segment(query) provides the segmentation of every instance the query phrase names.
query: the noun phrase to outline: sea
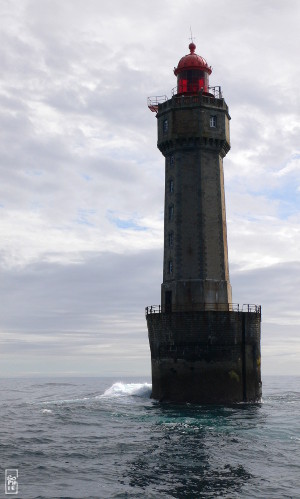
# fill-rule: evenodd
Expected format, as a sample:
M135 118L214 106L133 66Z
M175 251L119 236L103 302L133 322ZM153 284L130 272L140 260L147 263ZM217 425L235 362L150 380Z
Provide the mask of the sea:
M141 499L178 498L258 498L267 499L300 498L300 377L267 377L263 378L263 401L258 404L241 404L230 406L177 405L151 400L151 381L146 378L82 378L0 379L0 498L42 499L135 498Z

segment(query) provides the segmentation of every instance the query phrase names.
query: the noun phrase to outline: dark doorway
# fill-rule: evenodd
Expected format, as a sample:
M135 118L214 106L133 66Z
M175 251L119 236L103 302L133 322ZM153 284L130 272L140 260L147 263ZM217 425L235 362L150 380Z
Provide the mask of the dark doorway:
M165 312L167 313L171 313L172 311L172 291L166 291L165 294Z

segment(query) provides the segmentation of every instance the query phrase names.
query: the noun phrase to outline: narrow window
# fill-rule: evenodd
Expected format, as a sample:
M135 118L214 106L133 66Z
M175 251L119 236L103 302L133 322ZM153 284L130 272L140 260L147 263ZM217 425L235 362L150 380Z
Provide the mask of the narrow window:
M173 154L170 158L170 166L174 166L174 157Z
M171 260L169 260L169 274L173 274L173 261Z
M163 122L163 132L166 133L168 132L168 121L166 118Z
M169 207L168 214L169 221L173 220L174 214L174 205L170 205Z
M216 128L217 126L217 116L210 116L210 127Z
M174 241L174 233L172 232L171 231L168 235L168 243L169 247L173 247Z
M169 192L172 193L174 192L174 180L172 179L170 179L169 184Z

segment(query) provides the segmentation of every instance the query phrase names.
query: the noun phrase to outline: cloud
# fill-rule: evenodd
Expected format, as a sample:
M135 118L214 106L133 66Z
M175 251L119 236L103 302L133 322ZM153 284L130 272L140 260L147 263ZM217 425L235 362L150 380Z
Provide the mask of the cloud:
M125 371L145 372L143 359L149 356L143 307L159 300L162 266L164 160L156 148L156 118L147 108L146 97L152 95L169 95L176 82L172 69L187 51L190 24L196 39L197 50L213 67L211 85L221 85L231 113L231 150L224 161L230 266L235 301L262 303L266 332L264 347L268 360L267 371L272 372L272 358L277 366L279 348L286 350L279 370L299 372L296 362L289 365L288 356L297 353L299 246L299 96L298 31L300 8L298 1L267 0L262 6L260 1L217 0L214 5L190 0L181 3L153 1L149 4L133 0L105 5L97 0L44 0L2 1L2 30L0 36L0 59L3 77L0 86L0 119L2 134L0 146L0 250L2 373L41 373L92 373L113 372L118 366ZM272 345L272 333L276 329L276 348ZM202 19L201 27L193 19Z
M16 375L22 373L23 360L30 359L32 364L31 370L36 371L41 357L45 358L45 363L54 362L48 357L54 357L58 371L63 372L65 357L73 357L75 364L80 359L79 372L90 374L89 365L91 356L99 359L98 372L103 374L102 357L109 358L122 362L134 359L133 364L139 364L142 358L148 360L149 350L144 309L150 303L159 302L161 271L161 251L147 251L134 254L88 253L85 260L79 263L35 263L20 269L2 271L0 312L1 316L1 357L5 360L9 356L19 360L19 367L13 371ZM110 374L114 373L114 367L110 367Z

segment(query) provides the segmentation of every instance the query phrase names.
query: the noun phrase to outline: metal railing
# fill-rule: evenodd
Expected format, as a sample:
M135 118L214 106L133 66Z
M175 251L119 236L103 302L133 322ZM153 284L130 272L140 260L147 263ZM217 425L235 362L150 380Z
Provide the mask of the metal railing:
M252 312L256 313L261 314L261 305L251 304L243 304L242 307L242 311L245 312Z
M192 89L192 84L190 92L188 87L187 92L183 92L179 94L180 95L184 95L188 97L194 95L201 95L211 97L213 96L216 99L221 99L223 98L222 93L221 86L209 86L208 89L208 93L203 93L203 89L199 90L198 92L194 92ZM172 89L172 96L174 96L178 95L178 87L177 89L177 86ZM210 94L212 95L207 95Z
M213 94L216 99L221 99L223 98L222 93L221 86L209 86L209 93Z
M195 303L185 311L227 311L250 313L255 313L261 315L261 305L251 304L243 304L241 305L237 303ZM185 312L184 307L182 306L170 305L163 307L160 305L153 305L145 307L145 315L153 314L157 313L180 312Z
M168 95L162 95L160 96L151 96L147 98L147 104L149 109L153 112L158 112L158 104L162 104L168 100ZM209 94L204 92L203 98L205 97L212 100L217 99L223 99L221 88L221 86L209 86L208 89ZM202 96L203 90L202 88L199 92L191 92L183 93L178 95L177 91L177 87L172 88L172 96L184 97L189 99L194 98L199 98L199 96Z
M161 305L153 305L145 307L145 314L146 316L150 314L161 313L162 309Z
M147 100L147 104L149 109L153 112L157 112L158 110L158 105L168 100L168 97L165 95L161 95L163 96L156 96L148 97Z

